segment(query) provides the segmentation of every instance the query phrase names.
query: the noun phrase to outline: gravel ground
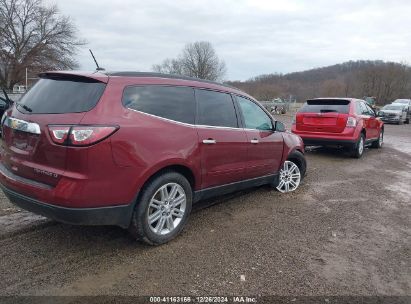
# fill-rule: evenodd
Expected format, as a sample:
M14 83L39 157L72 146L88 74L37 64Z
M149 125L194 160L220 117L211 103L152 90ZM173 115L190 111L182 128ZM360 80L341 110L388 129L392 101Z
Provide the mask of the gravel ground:
M334 149L311 149L307 151L308 173L302 185L296 192L284 195L264 187L250 190L203 203L196 207L183 234L170 243L159 247L150 247L134 242L124 230L114 227L82 227L59 224L14 208L1 193L0 200L0 295L246 295L411 295L410 212L411 192L411 125L386 125L385 147L381 150L367 149L362 160L353 159ZM290 116L281 116L288 126L290 122Z

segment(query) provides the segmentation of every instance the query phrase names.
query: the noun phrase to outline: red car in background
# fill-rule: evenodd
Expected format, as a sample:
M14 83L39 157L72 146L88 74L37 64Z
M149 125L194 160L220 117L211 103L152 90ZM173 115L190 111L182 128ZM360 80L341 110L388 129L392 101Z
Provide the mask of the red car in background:
M365 146L370 146L374 148L381 148L383 143L384 129L384 123L379 119L374 111L364 100L349 98L319 98L315 99L307 100L300 110L296 114L292 127L292 132L300 136L303 140L306 146L340 146L349 148L352 156L359 159L363 154Z

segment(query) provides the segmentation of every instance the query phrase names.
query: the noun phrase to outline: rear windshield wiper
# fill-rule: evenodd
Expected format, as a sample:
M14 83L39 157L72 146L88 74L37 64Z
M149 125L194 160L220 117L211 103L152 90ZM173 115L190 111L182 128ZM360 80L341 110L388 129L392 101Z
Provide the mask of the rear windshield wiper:
M3 88L2 90L5 97L6 98L1 98L1 100L2 100L6 103L8 107L12 107L11 106L14 102L14 101L10 99L5 89Z
M21 107L28 112L32 112L33 110L29 107L26 105L16 102L16 105Z
M328 109L323 109L325 110L320 110L321 113L338 112L339 111Z

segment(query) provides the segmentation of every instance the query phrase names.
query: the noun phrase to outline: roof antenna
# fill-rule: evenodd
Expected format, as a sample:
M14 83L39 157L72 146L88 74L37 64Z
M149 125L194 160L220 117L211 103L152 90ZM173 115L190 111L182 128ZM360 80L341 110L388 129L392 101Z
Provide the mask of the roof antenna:
M96 65L97 66L96 71L105 71L105 69L99 66L99 65L91 49L89 49L89 50L94 61Z

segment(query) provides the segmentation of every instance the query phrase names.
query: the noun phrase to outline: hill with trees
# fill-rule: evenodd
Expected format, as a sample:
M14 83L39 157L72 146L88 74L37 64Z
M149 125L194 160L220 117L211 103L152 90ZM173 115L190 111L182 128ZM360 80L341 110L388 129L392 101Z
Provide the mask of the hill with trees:
M351 61L326 67L318 68L300 72L296 72L285 74L270 74L257 76L246 81L232 81L226 83L245 91L259 100L270 100L277 97L289 98L290 95L301 102L309 98L322 97L352 97L361 98L365 96L376 96L378 104L385 104L390 102L397 98L411 98L411 67L401 63L379 61Z

